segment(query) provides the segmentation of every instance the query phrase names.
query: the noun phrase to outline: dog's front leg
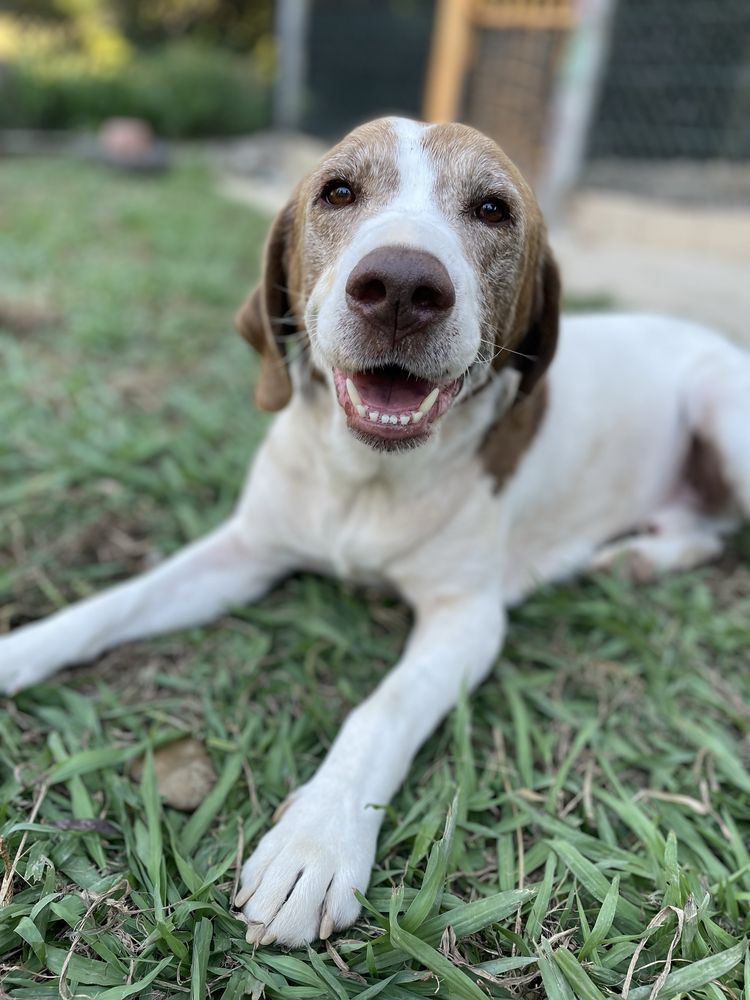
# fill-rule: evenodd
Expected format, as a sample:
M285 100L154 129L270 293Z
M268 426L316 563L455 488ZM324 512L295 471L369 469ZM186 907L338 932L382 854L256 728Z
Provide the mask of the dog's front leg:
M260 522L252 524L235 517L204 538L190 545L150 571L61 610L47 618L20 628L0 638L0 691L11 693L43 680L64 666L93 659L105 650L124 642L206 623L234 605L258 599L280 575L289 569L281 549L272 545Z
M281 807L278 824L264 836L243 869L236 905L243 908L248 923L247 940L297 946L353 923L360 909L353 890L366 891L375 854L377 836L383 812L374 806L387 803L400 785L417 750L458 699L463 684L472 689L484 678L499 651L505 627L500 589L490 585L480 593L418 603L417 622L401 660L367 700L349 716L318 772Z

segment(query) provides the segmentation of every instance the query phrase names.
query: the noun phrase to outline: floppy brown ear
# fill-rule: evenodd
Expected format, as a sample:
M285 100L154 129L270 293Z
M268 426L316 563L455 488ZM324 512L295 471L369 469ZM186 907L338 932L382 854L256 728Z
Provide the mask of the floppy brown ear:
M235 316L235 325L239 332L261 356L260 372L255 391L255 400L258 407L265 411L281 410L291 399L292 385L283 352L283 334L291 312L288 294L288 262L292 223L292 203L290 202L277 216L272 226L265 246L262 273L259 285L253 290Z
M561 286L558 266L549 247L544 246L534 281L534 290L528 328L516 350L522 355L516 365L522 376L518 393L528 395L546 371L554 356L557 344L559 327Z

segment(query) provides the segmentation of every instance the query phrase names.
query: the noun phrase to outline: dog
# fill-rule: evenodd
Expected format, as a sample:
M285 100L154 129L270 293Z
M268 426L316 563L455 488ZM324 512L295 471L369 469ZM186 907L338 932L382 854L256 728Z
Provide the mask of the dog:
M640 580L694 566L719 554L726 535L750 515L750 357L718 335L692 323L654 316L590 315L559 320L561 282L531 187L493 141L467 126L386 118L359 127L334 148L299 186L271 226L260 284L237 314L238 330L261 355L256 404L278 414L253 463L236 511L225 524L147 573L0 638L0 687L12 693L120 643L209 622L236 605L260 599L281 577L302 569L395 588L415 611L414 628L397 665L346 721L317 773L288 799L242 869L235 905L244 914L248 942L297 946L351 925L360 910L353 890L367 891L383 809L401 783L418 748L455 704L464 686L473 690L489 672L503 644L507 610L538 586L581 571L614 567Z

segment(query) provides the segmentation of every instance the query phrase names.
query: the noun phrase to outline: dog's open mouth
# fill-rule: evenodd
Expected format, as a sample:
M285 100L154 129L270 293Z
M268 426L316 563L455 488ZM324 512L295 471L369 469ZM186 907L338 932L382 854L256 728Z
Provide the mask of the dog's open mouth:
M452 405L461 383L461 378L442 385L416 376L398 365L389 365L362 372L348 372L334 367L333 371L338 400L345 412L351 429L367 436L396 441L425 436L434 422Z

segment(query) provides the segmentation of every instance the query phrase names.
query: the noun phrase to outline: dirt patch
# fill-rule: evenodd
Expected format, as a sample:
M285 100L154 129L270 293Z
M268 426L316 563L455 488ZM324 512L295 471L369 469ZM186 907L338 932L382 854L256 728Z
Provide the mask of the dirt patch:
M35 302L0 299L0 329L22 339L43 330L56 328L62 325L64 318L61 311L50 306Z

